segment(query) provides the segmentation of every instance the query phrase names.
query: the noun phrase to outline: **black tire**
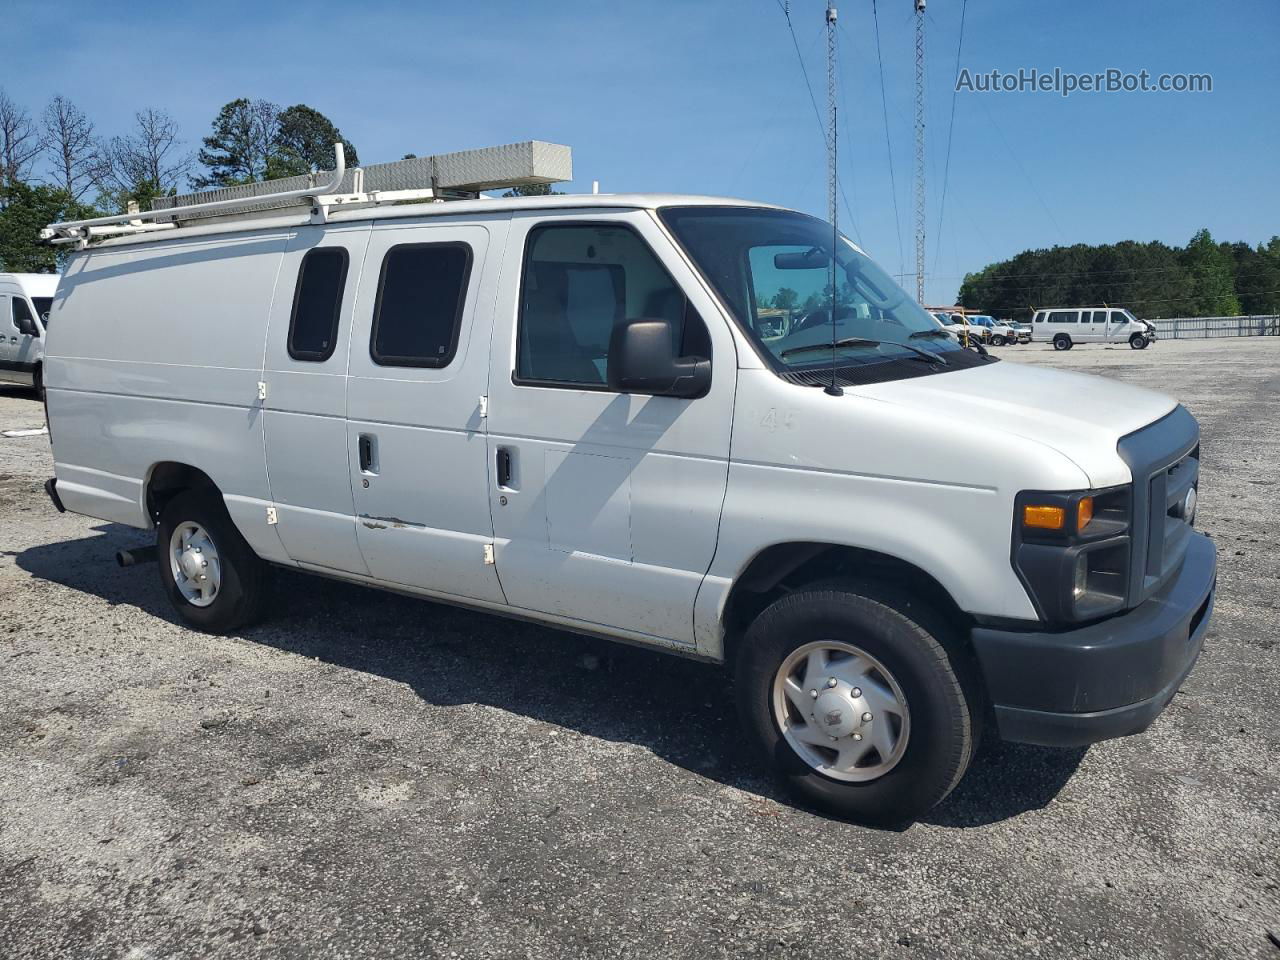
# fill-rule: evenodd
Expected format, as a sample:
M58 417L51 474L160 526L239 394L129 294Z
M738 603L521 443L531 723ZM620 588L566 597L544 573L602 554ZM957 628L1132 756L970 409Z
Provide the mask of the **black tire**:
M270 597L272 576L271 567L255 554L234 525L219 494L212 490L192 490L177 495L163 509L158 526L157 539L158 564L162 586L171 603L185 622L196 629L215 634L227 633L260 619L265 612ZM187 522L197 523L207 532L218 553L222 580L212 602L206 606L197 606L185 598L175 581L169 544L175 528Z
M1004 337L998 335L993 337L991 343L996 346L1003 346L1006 342Z
M1061 351L1070 350L1073 344L1070 337L1065 334L1056 334L1053 339L1053 345L1055 350Z
M1147 340L1140 334L1133 334L1128 341L1132 349L1139 350L1145 349L1147 345Z
M895 827L910 823L941 801L959 782L968 767L979 736L982 711L971 705L960 680L970 669L938 640L946 631L945 621L929 608L888 585L846 582L817 585L780 598L757 617L744 637L735 667L737 704L750 743L792 793L806 803L829 813L871 825ZM910 709L910 733L900 761L876 780L849 782L829 778L807 763L784 738L773 713L772 693L775 674L791 653L808 642L842 637L879 660L895 676Z
M37 364L33 370L33 390L38 401L44 403L45 399L45 389L44 385L42 364Z

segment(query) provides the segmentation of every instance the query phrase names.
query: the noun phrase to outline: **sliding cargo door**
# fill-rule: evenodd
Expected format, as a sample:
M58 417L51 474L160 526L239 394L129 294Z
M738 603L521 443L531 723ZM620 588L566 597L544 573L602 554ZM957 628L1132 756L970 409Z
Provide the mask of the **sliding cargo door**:
M506 602L493 565L485 429L480 398L485 395L498 266L487 253L502 249L510 221L500 216L479 222L452 224L439 218L376 226L367 250L350 351L350 381L346 446L355 503L357 539L371 577L448 596L490 603Z

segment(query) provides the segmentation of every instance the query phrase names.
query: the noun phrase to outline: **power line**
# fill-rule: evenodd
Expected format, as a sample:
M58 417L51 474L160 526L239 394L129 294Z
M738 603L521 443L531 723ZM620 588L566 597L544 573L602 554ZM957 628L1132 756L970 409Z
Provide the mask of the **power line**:
M826 143L828 138L822 116L815 97L804 60L789 13L789 1L775 0L784 15L801 70L802 74L818 126L823 135L824 143Z
M819 129L823 137L824 143L828 150L831 148L830 139L817 102L789 12L789 0L774 0L784 15L804 81ZM837 184L839 193L849 217L851 227L861 246L862 240L856 219L853 215L852 209L842 183L837 176Z
M896 182L887 109L887 99L876 0L872 0L873 18L880 87L882 98L882 113L889 170L899 256L899 268L902 269L904 262L904 250L900 217L897 201Z
M986 98L978 96L978 100L1006 150L1014 161L1024 179L1058 233L1059 237L1065 237L1065 233L1052 214L1047 204L1035 186L1017 154L1012 148L995 119L986 103Z
M949 165L951 153L958 88L961 54L962 50L967 0L963 0L960 20L959 37L957 45L955 80L953 84L948 131L937 232L938 236L935 247L935 271L939 259L949 173Z

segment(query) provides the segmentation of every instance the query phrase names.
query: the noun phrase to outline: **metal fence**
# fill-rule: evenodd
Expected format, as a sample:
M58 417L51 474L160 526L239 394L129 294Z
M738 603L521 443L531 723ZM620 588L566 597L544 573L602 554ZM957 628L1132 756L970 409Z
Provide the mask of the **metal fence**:
M1280 336L1280 315L1256 315L1252 316L1218 317L1192 317L1157 319L1152 320L1159 337L1167 339L1190 339L1231 337Z

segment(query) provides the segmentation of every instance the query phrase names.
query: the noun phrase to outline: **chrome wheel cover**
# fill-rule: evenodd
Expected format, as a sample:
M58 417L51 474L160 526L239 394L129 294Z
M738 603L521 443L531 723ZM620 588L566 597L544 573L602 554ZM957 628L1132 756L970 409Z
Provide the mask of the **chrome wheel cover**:
M790 746L811 768L831 779L848 782L868 782L884 776L899 763L906 749L910 732L910 715L905 696L896 679L882 663L855 645L842 641L822 640L803 645L791 653L775 672L771 700L776 725Z
M179 592L188 602L197 607L206 607L213 603L219 592L221 581L221 566L217 550L210 536L200 524L188 521L176 526L171 536L169 548L169 563L174 582Z

